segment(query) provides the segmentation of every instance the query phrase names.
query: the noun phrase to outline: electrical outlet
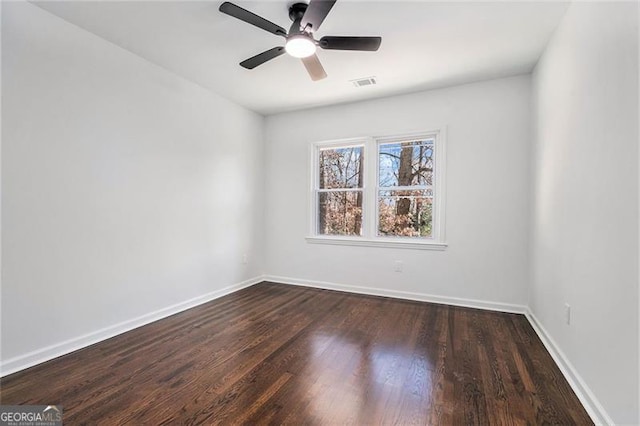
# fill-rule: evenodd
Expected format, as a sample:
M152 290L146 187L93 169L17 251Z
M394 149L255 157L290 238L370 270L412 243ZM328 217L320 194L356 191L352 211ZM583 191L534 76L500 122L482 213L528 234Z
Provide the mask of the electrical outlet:
M571 321L571 306L567 303L565 303L565 320L567 325L570 325Z
M403 262L398 260L394 262L394 271L397 272L402 272L403 270Z
M242 264L248 264L248 258L247 254L243 254L242 260Z

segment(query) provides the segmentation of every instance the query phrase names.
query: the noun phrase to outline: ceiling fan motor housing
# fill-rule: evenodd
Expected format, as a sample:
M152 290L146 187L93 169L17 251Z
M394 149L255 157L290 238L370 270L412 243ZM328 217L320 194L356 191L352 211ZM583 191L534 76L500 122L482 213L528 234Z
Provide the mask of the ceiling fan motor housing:
M289 15L290 19L294 22L297 20L301 20L307 9L308 5L309 4L300 2L301 3L296 3L292 4L289 8Z

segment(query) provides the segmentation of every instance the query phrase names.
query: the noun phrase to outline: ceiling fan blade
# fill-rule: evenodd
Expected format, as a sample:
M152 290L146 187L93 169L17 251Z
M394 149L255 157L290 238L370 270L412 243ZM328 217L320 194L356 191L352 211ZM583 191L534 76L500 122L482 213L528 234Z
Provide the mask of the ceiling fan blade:
M275 47L252 57L240 63L241 66L247 69L252 69L264 63L281 55L285 53L285 48L280 46L279 47Z
M318 56L315 54L308 57L302 58L302 61L310 76L313 81L317 81L323 79L327 77L327 75L322 65L319 60Z
M317 31L320 26L336 2L336 0L310 0L310 2L301 21L300 26L302 30L311 25L311 31Z
M285 29L261 17L230 2L225 2L220 5L219 10L221 12L246 22L273 34L286 37L287 33Z
M324 49L337 50L346 50L369 51L377 51L380 46L382 39L381 37L356 37L346 36L325 36L320 39L319 42L320 47Z

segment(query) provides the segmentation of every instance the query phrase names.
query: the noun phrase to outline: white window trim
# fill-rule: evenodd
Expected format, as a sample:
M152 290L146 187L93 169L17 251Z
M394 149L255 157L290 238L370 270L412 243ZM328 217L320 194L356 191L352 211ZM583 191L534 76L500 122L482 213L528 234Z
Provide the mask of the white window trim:
M308 205L309 235L305 238L308 243L338 245L394 248L432 250L444 250L447 246L445 237L446 173L446 128L443 126L435 130L388 136L371 136L318 142L310 144L310 159L311 163L309 178ZM378 172L378 144L410 139L417 139L424 138L435 135L435 171L434 176L435 180L433 200L433 219L434 225L432 238L402 237L377 237L378 214L377 210ZM363 225L363 236L317 235L317 207L315 192L318 185L318 175L317 170L319 159L319 149L324 148L357 146L364 145L363 156L365 163L363 174L363 192L364 200L362 221ZM374 176L373 182L368 176Z

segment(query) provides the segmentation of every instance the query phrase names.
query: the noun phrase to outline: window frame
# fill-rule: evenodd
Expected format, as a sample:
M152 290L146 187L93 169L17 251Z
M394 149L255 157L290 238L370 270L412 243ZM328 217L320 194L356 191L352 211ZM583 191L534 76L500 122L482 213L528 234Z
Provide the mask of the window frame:
M361 160L365 159L367 145L365 139L359 138L346 140L321 143L314 144L315 148L313 151L312 165L312 194L311 199L312 209L311 222L311 235L319 237L326 237L333 238L337 237L350 238L361 238L366 234L365 223L365 203L367 198L366 193L367 166L366 159L363 170L362 188L344 188L324 190L320 189L319 174L320 151L323 149L333 149L357 147L362 147ZM329 235L319 234L318 201L320 192L356 192L361 190L363 198L362 217L362 236L337 235Z
M310 144L310 158L311 164L308 196L309 200L309 220L308 235L305 239L308 243L340 245L398 248L430 250L444 250L447 246L445 238L446 170L446 130L443 125L435 130L393 135L371 136L316 142ZM434 138L434 174L432 218L433 222L431 237L378 236L378 223L379 219L378 206L379 176L379 147L383 144L413 140L429 139ZM324 235L318 233L318 208L317 201L319 186L319 153L321 149L349 147L362 145L363 171L363 185L362 236Z

